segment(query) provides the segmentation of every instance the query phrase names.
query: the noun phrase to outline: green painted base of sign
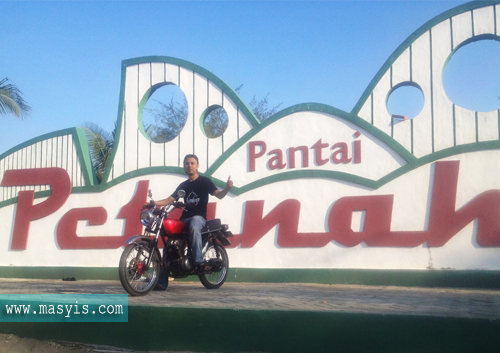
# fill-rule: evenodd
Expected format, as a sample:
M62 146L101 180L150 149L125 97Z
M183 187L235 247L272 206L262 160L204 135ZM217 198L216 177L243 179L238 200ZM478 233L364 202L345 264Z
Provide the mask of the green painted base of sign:
M379 270L345 269L266 269L232 268L229 272L227 281L232 282L294 283L345 284L395 286L442 287L469 288L481 288L500 289L500 271L472 270ZM68 277L74 277L78 280L118 280L118 268L68 267L0 267L0 278L62 279ZM191 276L180 280L189 281L198 281L197 277Z
M57 340L110 346L142 351L190 351L213 352L282 352L286 353L321 352L475 352L496 352L500 343L500 320L436 317L432 316L356 314L350 313L271 310L246 310L154 307L135 306L129 308L129 322L122 323L0 323L0 332L47 340Z

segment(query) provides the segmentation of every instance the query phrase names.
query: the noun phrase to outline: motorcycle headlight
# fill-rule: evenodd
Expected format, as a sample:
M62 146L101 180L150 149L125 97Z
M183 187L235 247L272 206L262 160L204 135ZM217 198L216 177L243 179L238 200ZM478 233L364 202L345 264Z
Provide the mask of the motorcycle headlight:
M153 213L149 210L145 210L141 212L140 219L141 223L145 226L149 226L152 224L154 217Z

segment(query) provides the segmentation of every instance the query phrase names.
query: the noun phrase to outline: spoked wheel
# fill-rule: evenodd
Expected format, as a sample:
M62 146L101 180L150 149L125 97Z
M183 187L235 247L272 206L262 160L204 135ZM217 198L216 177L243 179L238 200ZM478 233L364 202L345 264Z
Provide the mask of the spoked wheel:
M158 281L161 266L157 254L155 253L150 264L149 268L146 268L146 264L150 254L151 250L148 245L139 243L132 243L126 247L121 257L119 267L119 275L122 286L127 292L133 296L140 296L149 293L156 285Z
M198 275L201 282L207 289L216 289L222 286L226 279L228 274L229 264L227 253L225 249L221 244L217 242L216 244L218 253L218 257L214 246L212 243L208 248L204 254L204 262L212 266L212 269L207 272Z

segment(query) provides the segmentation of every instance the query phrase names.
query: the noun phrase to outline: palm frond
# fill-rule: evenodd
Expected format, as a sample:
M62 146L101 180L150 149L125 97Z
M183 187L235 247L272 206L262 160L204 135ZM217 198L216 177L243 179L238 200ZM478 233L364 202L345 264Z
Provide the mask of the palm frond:
M26 102L22 96L22 92L14 85L10 83L8 78L5 78L0 81L0 114L3 115L11 114L18 118L23 118L29 115L31 108Z
M111 134L96 124L89 122L85 122L83 127L82 127L85 132L90 152L92 162L98 181L101 182L103 178L113 149L114 141L114 135L116 128Z

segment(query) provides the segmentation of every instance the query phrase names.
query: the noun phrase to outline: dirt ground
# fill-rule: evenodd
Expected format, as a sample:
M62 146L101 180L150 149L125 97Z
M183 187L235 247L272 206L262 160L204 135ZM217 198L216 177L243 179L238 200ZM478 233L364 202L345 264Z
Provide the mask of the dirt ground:
M129 350L106 346L88 345L68 342L50 341L44 341L28 338L20 337L9 334L0 334L0 353L70 353L133 353L143 353L140 351L135 351ZM192 353L190 352L167 352L154 352L157 353Z
M9 334L0 334L0 353L26 353L30 352L43 353L80 353L103 352L132 352L134 351L120 349L111 347L86 345L67 342L48 341L44 341L28 338L19 337Z

